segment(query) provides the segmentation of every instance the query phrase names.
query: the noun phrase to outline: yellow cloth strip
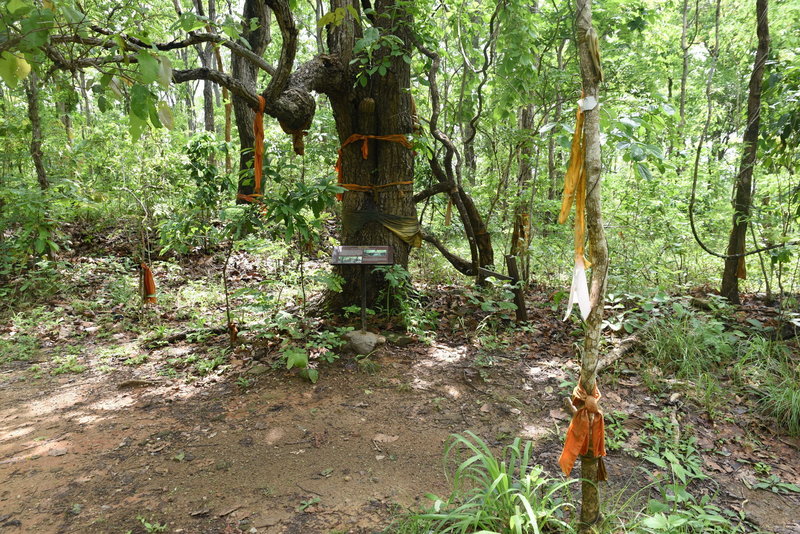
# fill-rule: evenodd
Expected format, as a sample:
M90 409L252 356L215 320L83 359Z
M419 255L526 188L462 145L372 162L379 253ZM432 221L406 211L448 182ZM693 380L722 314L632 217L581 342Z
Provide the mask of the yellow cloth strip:
M584 257L584 245L586 229L585 214L586 188L586 180L584 162L583 129L584 115L580 105L577 110L576 123L572 142L570 159L565 177L562 199L562 205L558 220L560 224L565 224L574 203L576 208L574 238L575 253L576 257ZM588 267L590 263L586 262Z

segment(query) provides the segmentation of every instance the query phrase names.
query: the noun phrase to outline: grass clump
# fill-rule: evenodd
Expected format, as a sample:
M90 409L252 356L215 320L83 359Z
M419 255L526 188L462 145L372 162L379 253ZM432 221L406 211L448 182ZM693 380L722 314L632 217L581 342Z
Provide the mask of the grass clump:
M32 336L25 335L21 335L10 339L4 339L0 338L0 365L14 361L29 361L35 356L39 349L39 344L38 339Z
M742 356L735 368L734 376L738 384L750 388L758 398L758 408L761 413L774 419L780 427L793 436L800 436L800 362L795 351L787 343L760 337L754 337L748 341Z
M661 319L658 324L647 330L643 340L645 350L651 362L664 372L674 373L677 378L686 379L695 379L705 373L709 373L734 356L740 336L739 332L726 330L724 322L710 315L690 310L676 302L673 306L673 314Z
M531 464L533 449L531 442L523 442L518 438L505 448L501 457L496 456L484 441L468 431L464 436L453 434L445 452L445 465L456 464L452 477L453 493L446 499L433 495L426 496L434 502L428 510L406 516L389 531L404 534L467 532L506 533L575 532L567 522L568 512L573 509L568 490L571 483L579 482L553 479L545 475L541 466Z

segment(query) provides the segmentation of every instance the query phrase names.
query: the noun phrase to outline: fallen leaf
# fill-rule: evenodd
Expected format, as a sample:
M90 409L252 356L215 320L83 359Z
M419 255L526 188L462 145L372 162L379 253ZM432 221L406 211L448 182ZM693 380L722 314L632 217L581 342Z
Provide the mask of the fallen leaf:
M399 435L392 436L379 433L373 437L373 441L380 443L391 443L399 439Z

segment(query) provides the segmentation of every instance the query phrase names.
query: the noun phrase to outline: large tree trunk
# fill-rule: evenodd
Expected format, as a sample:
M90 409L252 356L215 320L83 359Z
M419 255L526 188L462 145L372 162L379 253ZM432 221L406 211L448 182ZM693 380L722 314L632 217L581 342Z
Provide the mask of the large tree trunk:
M249 195L254 192L253 173L252 169L254 138L253 123L255 113L250 103L243 97L232 92L232 99L234 114L240 142L239 178L238 193L242 195ZM270 41L269 16L269 10L261 0L246 0L243 10L243 20L248 21L255 17L259 22L258 27L251 32L249 25L245 24L243 28L242 36L249 44L251 50L259 56L263 55ZM257 93L257 75L259 70L258 66L236 54L231 55L231 66L232 76L239 81L246 87Z
M600 149L599 104L589 109L584 105L584 138L586 186L586 218L592 267L590 294L591 311L586 320L584 343L582 354L580 384L590 396L595 389L600 346L600 332L603 315L608 266L608 251L601 214L601 158ZM591 42L597 38L592 27L592 0L576 0L578 48L584 100L593 98L599 103L599 83L602 77L598 56L594 56ZM600 518L598 481L599 459L590 447L588 453L581 457L582 495L581 518L582 532L592 532L591 528Z
M373 74L365 87L351 85L347 90L328 92L340 142L344 143L353 134L377 135L410 134L413 126L412 121L410 87L410 66L399 57L393 57L386 75ZM395 263L407 268L410 245L378 222L369 222L361 227L351 225L353 220L347 213L376 210L380 213L415 218L416 212L412 199L413 185L392 185L369 192L345 191L342 202L343 221L341 239L342 245L388 245L393 247ZM362 158L362 140L349 144L342 149L342 170L345 183L364 185L381 185L412 180L414 175L412 151L399 143L381 140L368 140L368 158ZM368 18L384 33L394 34L407 43L410 22L393 0L379 0L374 4L375 14ZM328 42L330 53L339 57L342 65L349 64L353 44L361 29L354 25L342 24L329 29ZM342 292L332 296L329 303L334 311L359 302L361 282L360 270L350 266L339 266L336 271L346 279ZM378 294L386 285L381 276L370 274L367 283L367 305L372 306ZM341 0L334 0L332 9L346 4ZM379 63L382 59L382 54L375 57Z
M751 210L753 179L753 170L756 160L760 122L761 88L764 70L769 51L768 0L757 0L756 6L758 45L749 87L747 118L747 126L743 137L744 149L735 186L735 193L733 223L727 250L729 257L725 261L720 294L736 305L740 302L739 295L738 280L745 277L744 257L735 255L744 253L747 227Z

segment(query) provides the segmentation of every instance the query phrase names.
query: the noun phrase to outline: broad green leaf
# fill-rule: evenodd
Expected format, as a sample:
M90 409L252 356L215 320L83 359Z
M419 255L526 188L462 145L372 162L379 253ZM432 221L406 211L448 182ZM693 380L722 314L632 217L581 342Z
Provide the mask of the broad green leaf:
M144 121L147 121L149 113L150 92L143 85L136 84L131 89L131 94L130 105L131 113L135 115Z
M158 115L158 111L156 106L152 99L148 99L148 114L151 124L156 128L161 128L162 126Z
M137 59L139 66L139 71L141 75L141 80L144 84L148 84L160 79L160 63L158 59L145 50L140 50L137 55Z
M110 106L105 96L101 94L98 98L98 106L101 112L104 113L109 109L110 109Z
M38 49L47 43L49 38L49 33L53 26L54 19L51 11L40 9L27 18L22 21L22 29L24 36L18 47L23 51L33 51Z
M373 43L379 39L380 33L378 29L374 27L370 27L363 31L365 32L363 38L366 43L369 44Z
M646 519L642 522L643 526L654 529L661 530L665 529L669 526L669 522L666 516L662 513L658 513Z
M651 180L653 178L651 173L646 165L642 163L637 162L635 165L636 173L642 178L647 180Z
M200 19L197 15L191 12L184 12L180 18L180 23L181 27L185 32L189 32L197 30L205 27L206 23Z
M64 16L68 23L77 25L82 23L86 20L86 16L78 10L72 6L67 4L63 4L59 6L59 9Z
M160 56L159 60L158 82L165 90L169 87L172 81L172 67L171 62L168 57L164 56Z
M164 101L160 101L158 104L158 117L160 121L168 130L172 130L174 127L174 120L173 115L171 109L168 104Z
M30 64L23 58L17 56L5 50L0 57L0 76L7 85L12 88L16 87L17 83L27 77L31 70Z
M286 351L287 361L287 369L290 369L294 367L303 368L307 367L308 363L308 354L304 350L298 349L290 349Z
M33 9L34 5L30 2L25 0L9 0L6 5L7 8L11 15L18 16L22 15Z
M129 115L129 130L132 137L134 141L138 141L144 131L148 125L147 121L140 118L132 112Z
M316 369L311 368L303 370L303 374L312 384L316 384L318 380L319 376L319 371Z

